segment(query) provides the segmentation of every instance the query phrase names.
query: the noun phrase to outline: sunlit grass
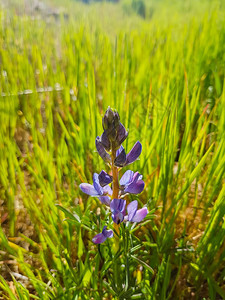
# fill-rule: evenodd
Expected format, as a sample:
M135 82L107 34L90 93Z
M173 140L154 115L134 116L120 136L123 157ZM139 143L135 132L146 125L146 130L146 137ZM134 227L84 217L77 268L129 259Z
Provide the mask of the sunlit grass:
M88 8L89 14L83 14L86 6L79 6L81 14L78 20L72 17L68 20L40 20L1 11L0 44L0 121L0 197L1 201L0 254L0 288L7 299L101 299L181 299L225 298L224 286L225 230L224 216L225 134L225 95L224 84L225 22L218 2L211 5L206 0L201 8L197 2L198 17L192 7L183 13L178 3L171 8L156 6L152 19L142 20L135 16L128 16L120 23L106 20L99 21L98 4ZM102 132L101 117L109 105L118 110L122 121L131 133L124 145L129 151L137 139L142 142L143 150L139 161L134 163L133 170L142 173L147 187L138 199L143 204L148 204L150 222L136 231L132 250L133 260L129 270L131 285L127 295L124 286L126 273L122 262L120 270L115 269L114 259L103 244L100 249L90 241L97 231L99 201L82 194L78 187L81 182L91 182L93 172L99 172L105 167L95 150L95 138ZM106 13L110 15L110 7L122 15L121 6L104 6ZM100 207L102 217L107 213ZM71 5L71 12L79 4ZM169 15L173 9L174 16Z

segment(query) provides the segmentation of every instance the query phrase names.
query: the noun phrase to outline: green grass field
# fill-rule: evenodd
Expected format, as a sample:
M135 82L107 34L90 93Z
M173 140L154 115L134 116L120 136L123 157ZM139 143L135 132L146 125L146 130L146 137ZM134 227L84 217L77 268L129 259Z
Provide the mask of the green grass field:
M143 19L131 7L130 2L85 4L73 1L50 1L47 7L60 12L56 17L47 15L42 11L26 10L22 1L11 0L8 6L3 3L0 12L0 247L0 299L122 299L225 299L225 85L225 7L223 1L192 0L184 1L146 1L146 15ZM80 191L79 183L92 181L93 172L109 171L95 149L95 137L102 134L102 118L108 106L118 110L122 122L130 132L124 146L127 152L138 139L143 147L140 159L133 164L131 169L142 173L146 188L138 197L131 196L139 201L139 206L147 205L149 213L146 219L126 234L130 240L129 249L125 249L125 237L121 237L120 248L117 253L112 251L115 240L111 239L99 246L92 243L93 236L99 232L104 219L108 218L107 211L96 198L89 197Z

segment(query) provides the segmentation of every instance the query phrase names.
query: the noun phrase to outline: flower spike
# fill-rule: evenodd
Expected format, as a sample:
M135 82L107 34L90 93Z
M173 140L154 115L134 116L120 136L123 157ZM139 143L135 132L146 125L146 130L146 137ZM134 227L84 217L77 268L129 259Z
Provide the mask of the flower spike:
M116 249L119 249L119 240L118 238L120 233L119 224L124 221L135 222L141 222L149 212L146 206L138 210L138 204L137 200L132 201L131 203L127 205L127 216L126 213L126 202L123 198L127 193L138 194L143 191L145 184L140 173L129 170L126 171L119 180L119 169L132 163L138 159L142 151L142 144L138 141L136 142L128 154L127 155L122 144L128 136L128 132L124 126L120 121L120 117L117 111L108 107L102 119L103 133L97 137L95 141L97 152L101 157L111 168L111 172L112 176L108 174L103 170L98 174L94 172L93 179L93 184L83 183L80 184L80 189L85 193L91 196L98 197L102 204L109 205L113 222L114 231L118 233L115 239ZM92 239L93 243L97 244L101 244L108 238L113 238L113 231L104 226L103 230ZM110 185L112 182L112 190Z

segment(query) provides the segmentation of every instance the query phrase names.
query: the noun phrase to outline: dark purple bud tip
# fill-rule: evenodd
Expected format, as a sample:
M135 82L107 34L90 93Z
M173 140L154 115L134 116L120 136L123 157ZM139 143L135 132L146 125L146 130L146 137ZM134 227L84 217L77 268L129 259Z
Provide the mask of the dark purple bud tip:
M112 110L109 106L104 116L102 121L103 129L111 131L113 129L117 129L119 125L119 122L120 118L118 112L116 110Z
M112 149L110 148L118 149L122 143L126 138L128 134L128 133L125 128L120 122L120 118L118 113L116 110L112 110L109 106L103 118L102 122L104 131L101 137L101 142L104 147L108 152Z

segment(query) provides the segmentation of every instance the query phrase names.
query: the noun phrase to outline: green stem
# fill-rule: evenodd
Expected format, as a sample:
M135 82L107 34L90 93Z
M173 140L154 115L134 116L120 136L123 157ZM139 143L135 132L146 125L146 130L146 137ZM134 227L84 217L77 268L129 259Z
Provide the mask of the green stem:
M128 251L129 247L129 233L126 227L127 226L123 226L124 246L124 253L125 261L126 271L125 269L126 274L125 291L127 291L129 287L129 249Z

